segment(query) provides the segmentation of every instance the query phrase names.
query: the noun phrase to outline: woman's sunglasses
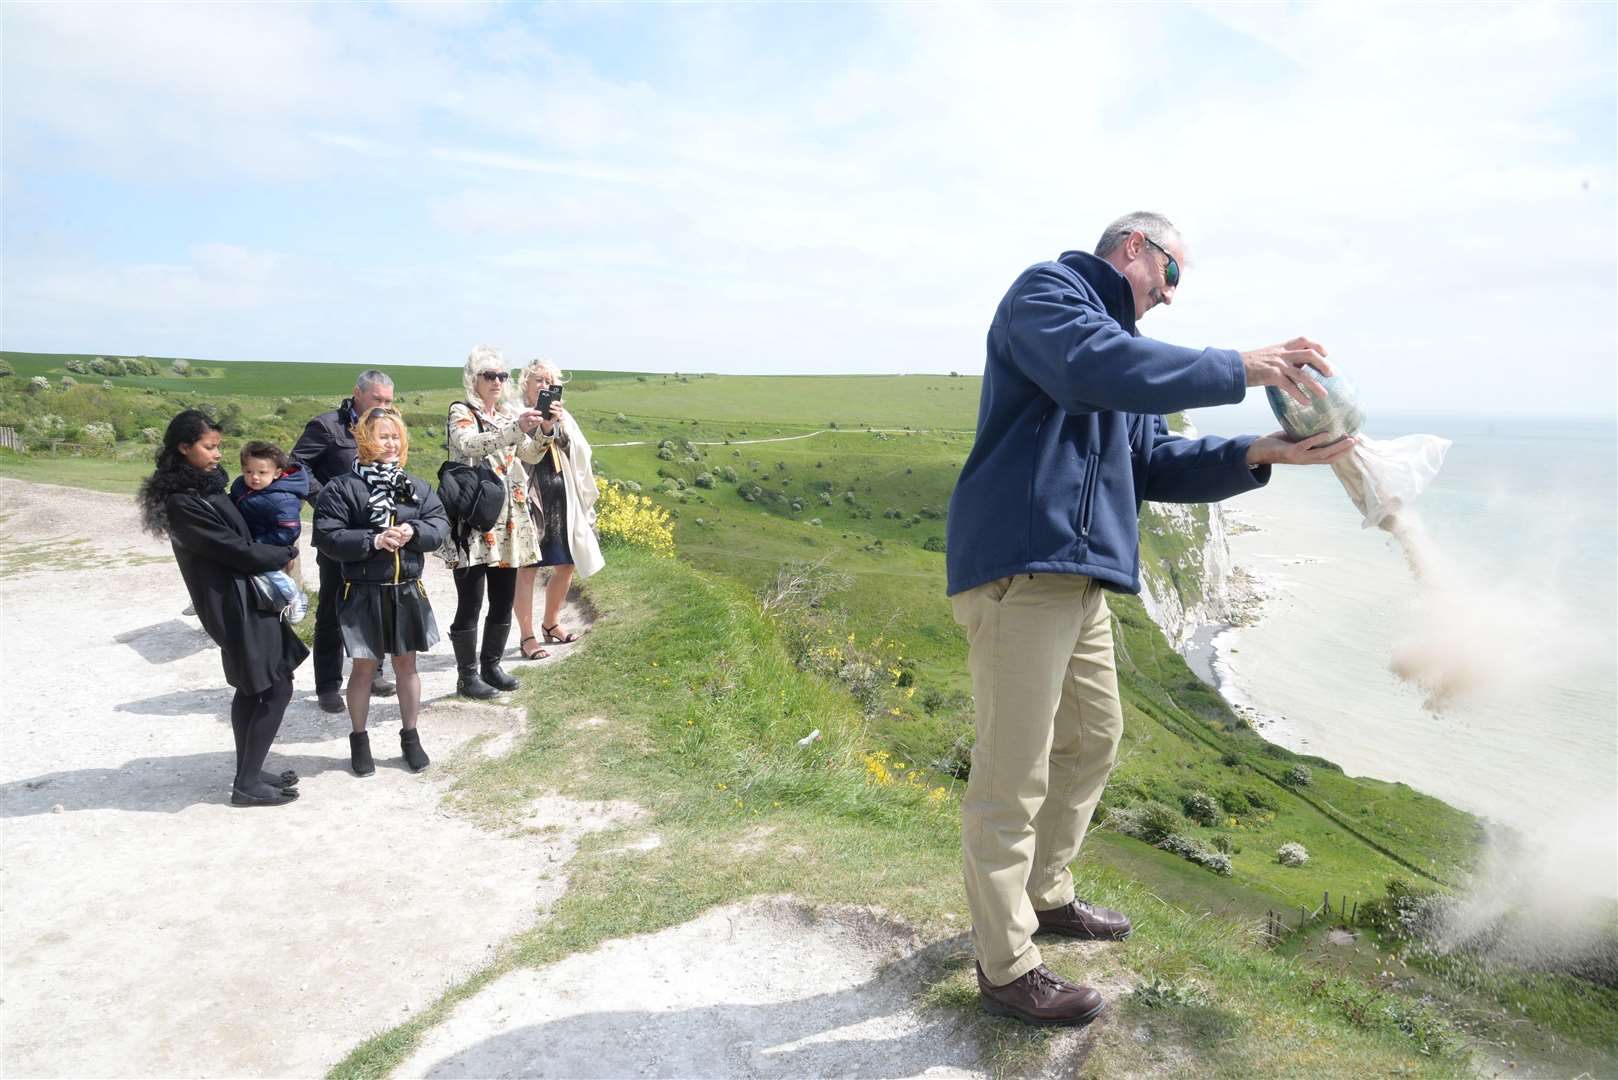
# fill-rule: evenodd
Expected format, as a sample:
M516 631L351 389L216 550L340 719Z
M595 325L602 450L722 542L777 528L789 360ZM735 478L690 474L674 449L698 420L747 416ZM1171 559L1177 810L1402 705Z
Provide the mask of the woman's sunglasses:
M480 377L492 381L506 382L509 378L509 372L503 371L484 371L479 373Z
M1166 256L1167 263L1164 269L1164 281L1166 286L1170 288L1178 287L1180 279L1180 268L1174 256L1156 242L1143 235L1143 240Z
M397 409L389 407L376 407L368 411L367 419L375 420L376 419L397 417L401 415Z

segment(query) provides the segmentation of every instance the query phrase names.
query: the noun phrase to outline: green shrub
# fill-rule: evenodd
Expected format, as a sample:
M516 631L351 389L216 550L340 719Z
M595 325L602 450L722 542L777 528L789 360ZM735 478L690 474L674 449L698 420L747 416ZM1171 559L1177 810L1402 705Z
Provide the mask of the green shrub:
M1181 815L1165 804L1154 799L1131 806L1116 808L1108 814L1106 822L1121 833L1156 845L1175 832L1183 822Z
M1245 788L1242 792L1252 808L1267 811L1276 811L1280 805L1267 793L1254 788Z
M89 449L99 452L110 450L116 441L116 434L111 424L103 422L93 422L83 426L79 437L81 442Z
M1180 834L1171 834L1155 844L1157 848L1168 851L1196 864L1201 865L1221 876L1231 876L1232 866L1229 856L1223 853L1210 851L1195 841Z
M945 553L946 547L943 538L935 536L927 538L922 545L923 549L930 552Z
M1283 777L1283 782L1289 786L1296 787L1306 786L1312 783L1312 772L1307 765L1298 764L1287 770Z
M1221 816L1219 812L1220 808L1213 797L1203 792L1191 792L1182 798L1182 808L1186 817L1200 825L1209 826L1216 824Z

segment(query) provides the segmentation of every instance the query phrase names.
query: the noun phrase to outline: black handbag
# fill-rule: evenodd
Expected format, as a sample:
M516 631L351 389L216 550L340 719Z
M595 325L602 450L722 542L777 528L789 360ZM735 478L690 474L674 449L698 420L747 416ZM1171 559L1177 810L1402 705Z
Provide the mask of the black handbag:
M451 459L442 464L438 472L438 493L451 525L450 538L458 549L466 552L471 534L486 532L494 527L506 505L507 491L504 481L485 461L468 465ZM481 432L485 425L476 408L465 402L456 402L465 405L472 414ZM446 422L446 444L448 426Z

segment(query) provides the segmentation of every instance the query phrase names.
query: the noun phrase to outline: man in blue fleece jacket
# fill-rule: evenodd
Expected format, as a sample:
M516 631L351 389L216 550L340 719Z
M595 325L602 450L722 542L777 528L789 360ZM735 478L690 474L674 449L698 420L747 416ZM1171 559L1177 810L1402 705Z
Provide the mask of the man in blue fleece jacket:
M1084 1024L1105 1005L1098 991L1063 981L1045 968L1032 935L1042 931L1083 939L1123 939L1133 928L1125 915L1076 899L1070 870L1112 767L1123 725L1105 590L1139 592L1138 511L1141 501L1215 502L1265 485L1272 464L1329 464L1353 448L1352 438L1330 445L1330 434L1295 443L1282 435L1187 439L1171 434L1161 414L1240 401L1249 386L1274 385L1301 401L1325 394L1307 367L1332 375L1322 347L1305 338L1248 352L1177 347L1139 336L1135 323L1155 305L1173 303L1185 254L1177 229L1162 215L1135 212L1108 225L1094 255L1075 251L1023 271L1000 302L989 331L976 440L950 501L947 531L947 586L957 621L966 629L976 708L976 739L962 812L965 873L981 999L987 1010L1038 1024Z

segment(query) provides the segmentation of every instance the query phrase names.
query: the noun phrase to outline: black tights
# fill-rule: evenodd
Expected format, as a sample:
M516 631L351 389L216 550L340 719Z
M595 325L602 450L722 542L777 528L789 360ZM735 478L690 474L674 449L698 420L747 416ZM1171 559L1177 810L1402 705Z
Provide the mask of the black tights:
M233 783L237 791L262 797L273 793L273 789L261 779L260 774L270 747L279 729L293 689L292 678L288 676L260 694L237 690L232 703L231 720L236 748L236 771Z
M454 576L458 601L455 615L450 628L452 634L475 630L478 616L483 604L486 579L489 604L486 626L509 626L516 589L517 569L477 565L454 570Z

